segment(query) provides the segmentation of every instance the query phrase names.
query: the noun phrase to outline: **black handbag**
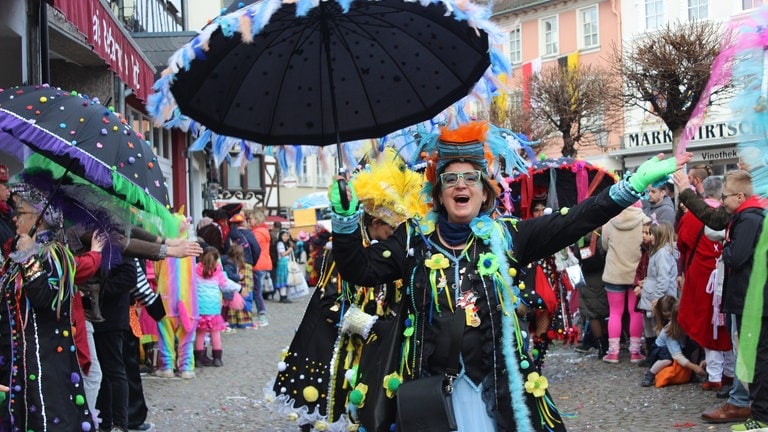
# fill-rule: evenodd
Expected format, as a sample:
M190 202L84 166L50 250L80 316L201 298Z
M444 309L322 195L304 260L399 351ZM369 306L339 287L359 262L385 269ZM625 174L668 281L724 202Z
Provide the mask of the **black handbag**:
M453 409L451 396L452 390L452 377L444 375L437 375L406 382L400 385L397 392L397 420L398 430L404 432L436 432L457 431L457 426Z
M459 357L465 323L464 314L456 313L453 318L448 330L452 332L449 360L452 366L447 368L445 374L430 376L402 383L397 390L397 423L398 431L405 432L436 432L457 431L458 429L452 404L453 381L459 372Z

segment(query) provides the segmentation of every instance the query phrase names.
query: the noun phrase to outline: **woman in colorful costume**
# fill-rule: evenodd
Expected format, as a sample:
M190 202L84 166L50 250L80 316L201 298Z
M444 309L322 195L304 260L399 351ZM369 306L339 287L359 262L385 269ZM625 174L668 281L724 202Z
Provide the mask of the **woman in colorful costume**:
M3 305L0 309L0 359L0 381L12 390L2 404L0 415L2 430L35 430L92 431L94 427L86 400L73 337L72 314L72 300L74 293L75 260L71 253L58 239L63 223L63 214L58 206L48 204L49 192L38 189L28 183L18 183L12 186L12 198L16 211L14 218L19 239L1 278ZM37 230L30 236L30 231L37 222Z
M295 418L303 430L347 431L348 423L359 423L360 417L369 418L377 414L387 403L391 411L394 400L385 398L382 388L379 409L371 402L364 413L355 403L360 393L354 391L367 385L372 391L378 388L383 377L377 360L383 355L381 341L368 340L368 328L356 328L355 311L363 311L371 316L376 316L380 326L385 327L394 322L402 294L400 281L366 287L349 284L338 277L331 248L321 257L322 265L317 286L297 333L278 366L278 376L265 390L268 399L275 401L278 412ZM410 216L427 213L427 205L419 196L424 180L423 176L406 168L404 163L389 149L366 168L355 175L351 182L361 191L360 200L365 213L360 219L362 237L361 246L366 247L390 236L395 228Z
M422 137L423 154L438 156L426 167L434 210L422 220L411 220L399 226L391 238L363 247L354 187L349 188L350 206L344 209L335 182L331 187L333 242L337 266L344 279L359 285L372 285L403 278L406 290L404 300L409 307L403 352L402 379L406 381L444 374L455 358L448 358L454 341L451 337L455 323L461 324L460 373L452 378L452 403L459 431L565 430L556 407L546 391L548 381L536 372L522 342L525 338L520 329L515 311L521 292L512 281L519 267L559 251L608 220L639 198L648 183L675 170L692 156L688 153L671 160L650 159L635 174L570 209L524 221L507 218L491 219L490 214L496 206L498 187L489 176L487 155L496 153L497 129L483 123L471 123L454 130L443 129L439 137ZM372 335L376 335L375 317L371 315ZM386 384L396 395L403 388Z

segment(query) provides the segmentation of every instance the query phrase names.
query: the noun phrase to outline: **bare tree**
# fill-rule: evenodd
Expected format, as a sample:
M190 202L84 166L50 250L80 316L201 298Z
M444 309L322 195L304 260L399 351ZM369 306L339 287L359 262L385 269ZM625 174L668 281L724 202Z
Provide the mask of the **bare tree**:
M563 156L575 157L577 153L577 146L590 145L591 141L584 141L587 136L591 137L600 131L605 130L608 123L615 121L616 116L606 115L613 110L609 109L612 99L606 98L614 84L603 69L589 64L581 64L574 66L563 66L554 64L543 68L541 72L532 76L529 83L531 117L535 118L545 132L559 134L563 141L561 152Z
M636 107L661 119L672 133L673 139L673 152L676 152L683 131L708 82L712 65L720 50L721 41L730 40L731 34L722 32L719 24L709 21L691 21L684 23L670 23L655 32L649 33L645 37L623 42L623 53L617 46L613 46L612 65L615 72L624 79L624 87L617 95L628 108ZM732 89L730 84L713 89L709 103L714 104Z
M561 152L563 156L575 157L578 152L577 147L595 144L595 135L608 129L613 122L619 121L620 117L606 114L620 112L610 108L614 100L605 96L614 94L615 81L609 78L606 70L587 64L581 64L570 67L554 64L546 67L525 81L521 80L520 84L521 92L529 95L529 100L523 103L522 97L505 109L495 106L493 119L512 129L522 131L534 140L549 139L554 135L562 136Z

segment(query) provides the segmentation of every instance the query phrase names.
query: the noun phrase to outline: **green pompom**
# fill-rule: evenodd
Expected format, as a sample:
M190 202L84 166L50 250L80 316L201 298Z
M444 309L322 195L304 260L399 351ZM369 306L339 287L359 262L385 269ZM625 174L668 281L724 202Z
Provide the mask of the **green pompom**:
M75 398L75 402L77 406L83 406L85 403L85 398L81 395L77 395Z
M389 378L386 384L387 389L391 392L396 392L401 384L400 380L394 377L390 377L392 378Z
M356 389L349 393L349 402L356 406L360 406L362 403L364 398L364 394L359 390Z

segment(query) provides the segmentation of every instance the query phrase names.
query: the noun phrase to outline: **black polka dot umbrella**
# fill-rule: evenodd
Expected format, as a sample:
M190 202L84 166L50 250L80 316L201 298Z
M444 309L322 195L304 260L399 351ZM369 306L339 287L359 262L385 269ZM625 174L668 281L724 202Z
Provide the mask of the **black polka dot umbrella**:
M190 117L218 134L246 139L265 145L301 144L324 145L378 137L433 117L467 94L491 65L487 28L491 28L484 8L468 2L383 0L281 1L237 2L172 57L164 76L155 85L156 94L150 101L149 113L165 122L179 113Z
M152 215L163 221L153 229L174 233L178 223L170 212L169 196L164 177L151 146L145 137L133 130L121 116L92 99L75 91L68 91L45 85L0 89L0 152L24 162L25 167L35 167L50 170L58 177L66 175L76 182L94 185L147 216ZM138 223L141 216L134 211L134 222Z

